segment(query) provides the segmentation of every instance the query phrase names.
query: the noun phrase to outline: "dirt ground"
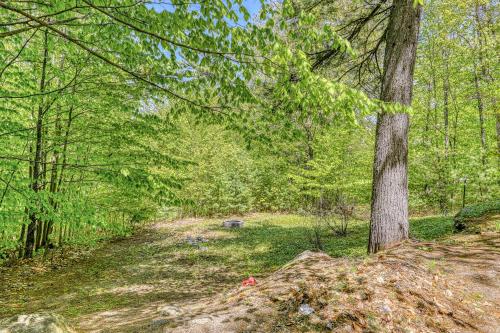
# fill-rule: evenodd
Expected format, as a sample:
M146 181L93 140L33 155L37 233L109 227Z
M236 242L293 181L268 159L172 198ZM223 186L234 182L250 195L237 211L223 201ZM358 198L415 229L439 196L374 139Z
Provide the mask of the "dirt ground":
M162 307L173 304L184 304L187 300L196 301L215 294L235 285L240 278L235 271L222 266L196 265L198 260L211 260L208 256L204 259L202 253L198 256L194 257L185 242L186 228L201 221L193 219L174 224L168 222L155 224L129 238L116 240L92 251L69 254L57 254L44 260L15 267L0 268L0 319L14 314L47 311L61 314L81 332L142 332L162 316Z
M258 283L256 287L241 288L242 270L229 262L225 265L208 252L194 252L184 244L186 235L196 234L196 229L201 220L191 219L174 224L165 222L155 224L132 237L107 244L96 250L67 259L62 264L57 257L49 258L41 265L21 265L15 268L1 268L0 273L0 318L19 313L49 311L63 314L80 332L207 332L246 331L259 332L330 331L397 332L410 321L414 325L408 332L500 332L500 302L498 274L500 270L500 237L498 233L453 237L441 243L411 242L375 257L354 259L335 259L323 254L308 253L273 273L269 270L256 275ZM209 240L232 236L211 227L200 231ZM307 302L315 311L311 316L301 316L297 311L299 306Z

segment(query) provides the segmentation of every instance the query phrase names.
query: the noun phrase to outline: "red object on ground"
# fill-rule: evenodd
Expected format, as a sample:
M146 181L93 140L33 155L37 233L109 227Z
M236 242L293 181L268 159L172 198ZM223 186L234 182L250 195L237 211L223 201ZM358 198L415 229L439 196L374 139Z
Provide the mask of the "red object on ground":
M249 278L242 281L242 285L243 287L250 286L254 286L256 285L256 281L254 277L250 276L252 277L249 277Z

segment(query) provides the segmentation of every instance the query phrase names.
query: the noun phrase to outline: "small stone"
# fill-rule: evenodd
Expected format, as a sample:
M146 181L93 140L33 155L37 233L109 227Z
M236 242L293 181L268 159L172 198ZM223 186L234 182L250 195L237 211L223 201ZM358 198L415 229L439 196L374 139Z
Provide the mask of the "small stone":
M201 236L197 236L196 239L197 242L208 242L208 239L204 238Z
M190 236L189 235L186 239L186 242L190 245L195 246L197 245L197 241Z
M172 306L163 306L165 307L160 307L158 310L162 316L173 317L181 315L182 312L176 307Z
M153 320L150 325L151 327L156 328L166 325L168 322L168 320L164 319L155 319L157 320Z
M298 312L302 315L312 315L310 314L314 313L314 309L308 304L304 303L306 304L301 304L298 310Z
M390 307L388 306L390 305L385 304L381 306L381 310L385 313L390 314L392 311Z
M223 227L228 228L239 228L243 227L244 222L240 220L228 220L223 222Z

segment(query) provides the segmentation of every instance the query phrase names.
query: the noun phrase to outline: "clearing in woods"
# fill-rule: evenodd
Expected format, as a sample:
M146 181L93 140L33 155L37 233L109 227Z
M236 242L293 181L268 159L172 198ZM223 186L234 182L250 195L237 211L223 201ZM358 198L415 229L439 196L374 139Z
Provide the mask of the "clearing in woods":
M305 217L290 215L256 214L245 218L245 226L241 229L229 230L221 227L221 219L191 219L179 221L159 222L139 231L132 237L104 244L100 248L83 253L72 259L55 257L12 268L2 268L0 276L0 319L15 314L48 310L64 315L82 332L135 332L159 329L169 322L163 318L175 316L177 309L203 303L213 296L240 286L242 279L252 275L261 281L300 253L311 248L310 238L311 224ZM464 246L464 251L445 253L442 248L429 260L428 269L433 270L439 264L451 272L455 271L474 282L471 297L496 300L498 295L490 292L497 289L498 235L485 238L474 236L452 236L452 222L450 218L427 217L412 220L412 237L421 241L438 240L441 245L446 244ZM368 228L366 221L358 220L350 224L348 237L332 237L327 230L323 230L325 252L334 257L365 257ZM476 248L474 255L468 255L468 245L473 243ZM481 290L481 284L488 288Z

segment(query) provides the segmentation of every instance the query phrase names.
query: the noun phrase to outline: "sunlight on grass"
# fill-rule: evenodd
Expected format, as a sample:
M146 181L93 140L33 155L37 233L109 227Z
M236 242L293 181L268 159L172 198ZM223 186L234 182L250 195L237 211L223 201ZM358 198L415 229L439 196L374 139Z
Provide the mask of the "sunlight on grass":
M163 222L161 227L155 225L133 237L112 243L94 251L88 258L59 270L56 276L50 270L40 273L36 285L30 287L27 279L20 288L1 296L0 317L21 312L34 312L50 308L70 319L91 313L143 306L157 302L167 303L189 301L213 295L240 285L242 279L252 275L259 279L278 269L304 251L315 249L309 237L313 229L313 219L297 215L273 214L255 214L244 218L246 224L240 229L227 229L222 227L222 219L200 219L195 223L184 224L180 221ZM321 236L325 252L334 257L363 257L367 255L368 221L354 220L349 225L347 237L335 236L330 228L322 229ZM453 230L451 218L435 217L412 219L411 226L411 237L421 240L436 240L450 236ZM201 236L208 241L196 246L190 245L187 241L188 236L194 237Z
M193 235L202 234L208 231L226 235L230 237L223 237L212 240L207 245L208 251L202 252L196 249L191 249L192 253L197 254L192 259L201 264L209 253L211 263L231 266L238 271L248 274L263 274L274 270L285 264L303 251L313 249L309 236L312 230L312 219L295 215L269 215L265 214L247 219L243 228L239 229L228 230L221 227L219 219L207 220L192 229ZM348 235L344 237L334 235L330 229L325 228L320 232L325 252L334 257L361 257L366 255L368 232L368 221L355 220L349 224ZM430 240L437 239L452 233L452 218L435 217L414 219L411 223L411 233L412 237L423 240Z

